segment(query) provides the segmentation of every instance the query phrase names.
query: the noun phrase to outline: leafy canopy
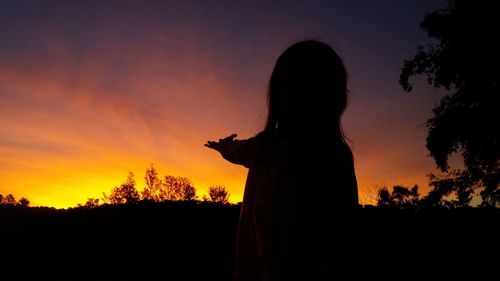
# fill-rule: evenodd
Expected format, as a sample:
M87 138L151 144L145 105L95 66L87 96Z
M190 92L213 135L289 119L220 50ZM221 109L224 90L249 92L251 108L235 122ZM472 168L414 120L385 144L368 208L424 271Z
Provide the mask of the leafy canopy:
M404 61L399 82L405 91L410 92L412 88L409 77L421 74L426 75L428 83L435 87L450 90L450 94L444 96L433 110L433 117L427 121L428 134L426 146L438 167L446 175L442 176L431 175L430 180L436 200L455 191L461 203L466 204L470 201L474 190L480 188L484 205L496 206L500 201L499 179L500 147L499 105L500 41L497 37L500 24L499 0L449 0L445 9L428 14L420 25L436 43L428 46L418 46L416 54L411 59ZM450 170L448 162L449 156L454 153L459 153L464 161L464 169Z

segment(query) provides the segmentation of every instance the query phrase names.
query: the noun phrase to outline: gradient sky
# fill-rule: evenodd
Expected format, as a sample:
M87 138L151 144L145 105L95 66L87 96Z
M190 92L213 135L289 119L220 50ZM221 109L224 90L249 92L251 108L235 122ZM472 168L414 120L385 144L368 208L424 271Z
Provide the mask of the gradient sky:
M266 115L266 86L275 61L288 45L300 40L319 39L331 44L343 58L350 75L350 106L344 117L344 128L352 143L362 203L372 203L378 187L395 184L427 186L426 174L437 170L425 147L426 128L423 124L431 115L431 109L443 94L427 86L423 78L414 79L416 86L411 94L404 93L398 83L400 67L414 52L417 44L430 42L418 25L426 13L445 7L445 2L433 0L391 1L234 1L15 1L0 1L0 193L28 197L33 205L68 207L85 202L88 197L98 197L124 181L128 171L135 172L139 190L144 186L144 171L153 162L160 174L189 177L202 195L210 185L220 184L228 188L233 202L241 201L247 169L227 163L215 152L202 146L206 141L237 133L241 139L255 135L263 127Z

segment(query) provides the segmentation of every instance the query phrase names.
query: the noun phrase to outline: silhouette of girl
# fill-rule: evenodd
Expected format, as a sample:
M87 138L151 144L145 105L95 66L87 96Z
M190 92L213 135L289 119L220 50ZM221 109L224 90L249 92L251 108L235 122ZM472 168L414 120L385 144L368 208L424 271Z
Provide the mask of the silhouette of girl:
M246 140L236 140L236 133L217 141L209 141L204 145L218 151L226 160L249 168L239 222L236 249L235 280L351 280L353 261L352 257L358 201L357 185L351 150L347 144L341 126L341 117L347 105L347 75L344 65L335 51L325 43L309 40L293 44L278 58L269 82L267 124L262 132Z

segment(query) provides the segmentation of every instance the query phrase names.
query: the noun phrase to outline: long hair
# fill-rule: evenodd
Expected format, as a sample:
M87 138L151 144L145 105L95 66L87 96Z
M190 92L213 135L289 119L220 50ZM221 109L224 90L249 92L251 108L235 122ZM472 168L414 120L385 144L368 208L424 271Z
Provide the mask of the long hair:
M346 144L341 123L341 117L347 106L347 86L348 76L344 65L341 59L333 49L325 43L313 40L308 40L293 44L281 54L276 63L269 82L268 95L268 113L266 125L262 133L269 133L277 130L295 135L326 134L336 136L340 142Z

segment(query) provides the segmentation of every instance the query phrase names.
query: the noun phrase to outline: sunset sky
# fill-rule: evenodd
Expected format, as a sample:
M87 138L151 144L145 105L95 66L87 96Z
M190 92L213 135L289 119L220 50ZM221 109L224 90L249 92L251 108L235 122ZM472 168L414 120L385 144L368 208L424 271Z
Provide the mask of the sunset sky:
M414 52L417 45L431 42L418 26L425 14L445 6L445 2L436 0L388 1L271 1L206 1L0 1L0 193L26 197L36 206L71 207L91 197L97 198L126 179L129 170L135 173L139 189L143 189L145 169L153 163L161 175L185 176L191 179L201 196L211 185L225 185L230 193L232 202L241 202L247 169L226 162L215 152L202 146L206 141L237 133L240 138L250 137L262 129L266 116L266 86L276 59L290 44L303 39L319 39L332 45L341 55L349 72L350 106L344 116L344 128L352 144L362 203L372 203L378 187L395 184L427 186L426 174L437 170L425 147L426 128L423 124L431 115L432 108L443 94L427 86L423 78L414 79L415 87L411 94L404 93L398 83L400 67Z

